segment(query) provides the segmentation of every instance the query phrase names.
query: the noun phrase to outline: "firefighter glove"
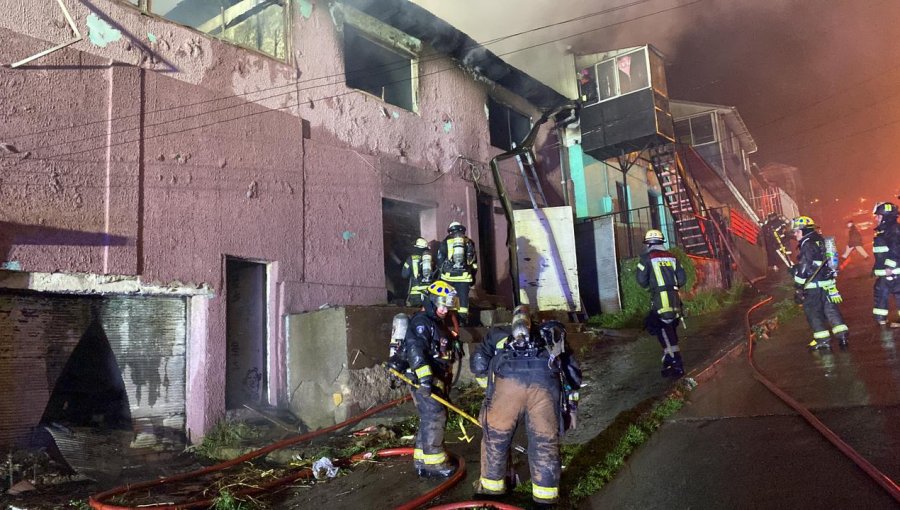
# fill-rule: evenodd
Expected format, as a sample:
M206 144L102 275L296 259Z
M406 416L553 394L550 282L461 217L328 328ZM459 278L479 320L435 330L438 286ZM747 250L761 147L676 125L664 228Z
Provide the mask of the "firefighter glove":
M426 398L430 398L432 393L432 387L429 380L429 382L428 383L422 382L420 385L420 389L422 393Z
M842 298L836 286L832 286L825 288L828 294L828 298L832 303L837 304L842 302Z
M794 293L794 302L797 304L802 304L805 300L806 294L805 296L805 291L802 289L796 289Z

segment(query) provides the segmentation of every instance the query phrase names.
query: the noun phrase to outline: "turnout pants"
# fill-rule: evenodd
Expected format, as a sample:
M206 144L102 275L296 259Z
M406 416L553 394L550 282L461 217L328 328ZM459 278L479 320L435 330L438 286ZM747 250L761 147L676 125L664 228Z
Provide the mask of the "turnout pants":
M876 321L880 323L888 321L890 295L894 296L895 305L900 305L900 277L877 277L874 286L874 296L873 315Z
M646 329L657 337L660 344L663 350L662 363L662 375L666 376L668 375L679 376L683 374L683 363L678 344L679 340L677 329L680 319L663 320L656 312L651 312L648 316L645 322Z
M825 290L817 287L805 290L805 297L803 303L803 309L809 324L813 332L813 341L809 344L813 346L821 343L829 343L831 335L838 336L847 334L848 328L845 324L838 306L830 301Z
M447 420L447 411L445 407L434 399L425 395L421 388L417 388L412 392L420 420L415 439L414 464L417 468L423 468L427 470L431 467L436 467L448 461L448 458L443 446L445 424ZM435 380L432 392L446 398L442 390L438 388L439 382Z
M524 416L528 440L528 459L533 489L533 499L540 503L553 503L557 501L561 467L559 447L559 401L561 392L558 379L547 368L545 359L535 359L543 365L547 375L540 377L495 377L492 390L485 399L479 418L484 429L481 447L481 487L484 492L500 494L506 491L505 481L510 446L518 421Z
M458 282L448 281L454 288L456 290L459 301L459 308L458 312L463 325L467 324L467 320L469 309L469 291L472 284L469 282Z

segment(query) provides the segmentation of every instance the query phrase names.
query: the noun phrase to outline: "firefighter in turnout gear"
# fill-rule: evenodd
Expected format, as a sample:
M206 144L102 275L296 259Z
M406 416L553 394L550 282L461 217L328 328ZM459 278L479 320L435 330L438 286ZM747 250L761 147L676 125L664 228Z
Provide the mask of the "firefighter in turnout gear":
M798 243L798 252L797 263L791 270L797 290L795 299L802 304L807 320L813 332L813 340L808 344L810 350L829 350L831 336L837 337L842 348L847 346L849 332L837 305L841 302L842 298L836 287L836 272L829 264L826 254L825 239L818 231L813 220L805 215L792 219L791 228Z
M428 287L434 280L435 269L432 255L428 247L428 243L425 239L420 237L415 241L414 248L414 252L408 256L403 265L401 271L401 276L409 280L409 286L408 295L406 301L407 306L416 307L423 305L423 299Z
M458 305L455 289L445 282L438 280L429 286L421 309L410 318L404 340L405 361L420 386L412 393L420 420L415 440L414 465L418 475L425 477L448 477L457 469L450 463L443 444L444 430L447 419L447 409L431 397L432 392L447 400L452 382L452 365L455 353L445 319Z
M895 304L900 305L900 249L900 224L898 224L898 210L896 204L886 202L876 205L873 212L877 222L875 229L874 245L873 249L875 261L873 272L875 276L873 315L880 326L887 326L889 313L889 300L892 293L895 298Z
M648 248L640 255L636 276L638 284L650 292L651 300L651 308L645 321L646 330L657 337L663 349L661 376L680 378L684 373L683 363L678 342L677 327L681 319L681 304L679 289L686 284L686 275L684 269L673 254L664 248L664 235L658 230L647 230L644 241Z
M534 501L541 504L552 504L557 502L561 469L559 438L566 428L574 428L582 372L565 344L566 330L560 322L550 321L533 327L527 307L521 306L514 311L511 327L493 327L470 360L470 367L478 382L486 391L480 415L483 432L481 447L481 474L476 490L480 494L499 495L507 492L506 479L512 439L519 421L524 418L528 440L528 456Z
M474 282L477 271L477 262L475 244L466 234L466 228L458 222L454 221L448 227L448 235L440 245L437 252L437 261L441 279L449 283L456 289L460 304L459 311L459 318L464 325L467 321L469 306L469 291Z

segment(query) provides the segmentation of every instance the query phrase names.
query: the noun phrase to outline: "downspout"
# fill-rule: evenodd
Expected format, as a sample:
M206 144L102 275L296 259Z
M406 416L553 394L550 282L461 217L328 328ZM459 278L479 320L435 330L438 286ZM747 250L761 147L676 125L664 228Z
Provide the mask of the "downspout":
M517 307L520 303L519 275L517 255L516 235L513 216L513 209L505 188L499 169L499 162L514 157L528 154L534 159L533 146L540 128L550 117L559 113L564 110L577 108L576 103L568 102L550 111L543 113L539 120L532 126L531 130L524 140L516 147L498 155L490 160L491 171L495 186L507 220L507 245L509 256L509 265L513 291L513 305Z
M562 188L564 205L568 206L572 205L574 201L570 195L569 183L570 169L569 150L565 143L566 139L566 127L569 125L578 121L578 112L572 108L570 115L565 119L557 124L557 131L561 179L560 183Z

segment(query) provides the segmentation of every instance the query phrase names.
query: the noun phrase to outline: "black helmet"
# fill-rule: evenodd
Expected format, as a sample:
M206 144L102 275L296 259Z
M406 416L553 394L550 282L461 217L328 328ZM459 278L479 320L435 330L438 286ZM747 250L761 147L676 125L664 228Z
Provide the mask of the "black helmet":
M892 203L888 202L881 202L876 205L873 210L873 215L890 216L898 216L898 209L896 205Z

